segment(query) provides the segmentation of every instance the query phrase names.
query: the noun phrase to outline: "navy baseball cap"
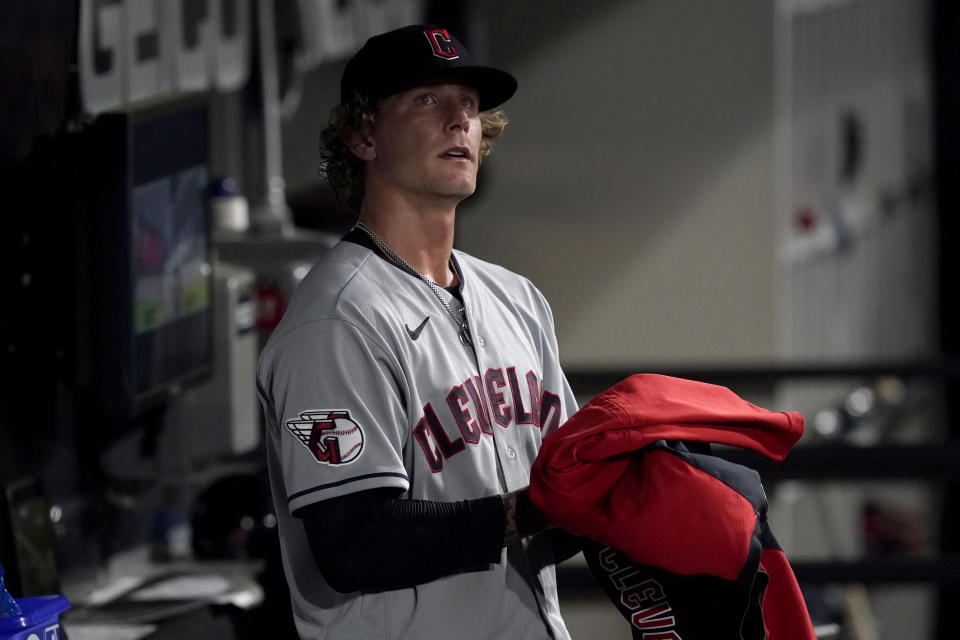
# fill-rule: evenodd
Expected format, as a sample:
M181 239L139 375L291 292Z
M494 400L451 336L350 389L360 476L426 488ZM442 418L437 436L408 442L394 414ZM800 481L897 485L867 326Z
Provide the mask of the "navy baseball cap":
M512 75L499 69L475 64L470 54L460 41L446 30L429 25L410 25L369 38L365 44L347 63L341 81L341 102L345 102L354 92L374 102L422 82L440 78L455 78L476 89L479 95L479 110L487 110L500 106L516 92L517 82Z

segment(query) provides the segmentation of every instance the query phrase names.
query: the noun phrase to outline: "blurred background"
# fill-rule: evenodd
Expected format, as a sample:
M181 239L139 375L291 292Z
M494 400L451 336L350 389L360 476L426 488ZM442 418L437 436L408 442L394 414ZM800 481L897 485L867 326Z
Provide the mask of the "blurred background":
M530 277L552 304L564 368L581 403L633 372L663 373L723 384L758 405L804 413L807 433L782 465L732 449L721 454L759 469L768 494L772 527L790 558L821 638L960 638L952 607L960 595L960 454L957 397L960 331L949 293L960 263L951 247L960 187L960 48L960 10L948 0L558 0L547 2L388 0L35 0L0 5L0 191L3 195L0 422L0 564L14 596L64 592L76 606L62 618L69 637L290 637L289 612L261 451L260 412L253 384L256 358L297 282L353 222L318 174L317 139L336 100L343 63L374 33L417 21L445 26L468 44L474 56L512 71L521 87L505 108L512 123L481 170L479 191L460 207L456 246ZM576 558L560 567L562 609L573 637L630 638L626 624Z

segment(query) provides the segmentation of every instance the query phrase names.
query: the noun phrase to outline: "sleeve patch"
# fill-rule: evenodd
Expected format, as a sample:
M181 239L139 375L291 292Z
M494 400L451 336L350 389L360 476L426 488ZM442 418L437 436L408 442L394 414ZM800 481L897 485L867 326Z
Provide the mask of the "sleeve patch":
M286 421L286 425L289 430L312 454L317 462L333 465L347 464L357 460L363 450L364 438L360 425L351 418L348 410L309 410L300 413L299 418Z

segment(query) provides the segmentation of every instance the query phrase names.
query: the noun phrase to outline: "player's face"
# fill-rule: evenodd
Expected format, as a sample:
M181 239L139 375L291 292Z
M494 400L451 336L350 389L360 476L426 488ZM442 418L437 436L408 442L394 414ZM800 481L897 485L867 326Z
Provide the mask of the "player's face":
M482 129L479 117L477 92L470 87L454 82L443 82L419 86L391 96L384 100L370 134L376 152L374 160L367 165L367 185L376 184L418 197L437 198L460 201L475 191Z

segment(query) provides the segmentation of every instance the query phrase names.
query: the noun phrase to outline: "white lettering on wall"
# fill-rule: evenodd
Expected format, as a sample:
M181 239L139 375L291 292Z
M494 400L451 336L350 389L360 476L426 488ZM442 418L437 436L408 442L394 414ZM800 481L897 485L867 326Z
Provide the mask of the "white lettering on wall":
M174 18L170 23L170 31L175 34L174 41L179 44L175 47L176 88L185 91L205 91L210 85L210 71L215 50L213 23L211 5L218 5L220 0L168 0Z
M126 102L136 102L157 95L169 88L168 72L164 74L162 54L163 50L160 41L160 26L159 9L156 0L126 0L125 7L126 24L124 29L125 45L125 67L127 71L126 94Z
M80 0L80 31L78 41L78 55L83 109L91 115L125 108L142 101L173 96L179 92L215 89L227 92L243 87L250 73L251 40L251 0ZM296 0L302 48L296 59L299 70L307 70L325 62L344 58L356 51L371 35L404 25L423 21L423 0Z
M248 58L250 47L250 9L249 0L236 0L232 2L224 2L220 0L214 0L212 4L212 24L219 28L219 33L214 34L214 55L211 61L213 65L212 79L215 89L226 91L242 86L245 82L249 71Z
M78 40L81 94L85 109L93 114L119 106L123 100L123 82L124 40L121 36L124 10L120 0L112 2L95 2L91 0L81 0L80 31Z
M250 0L81 0L78 51L83 109L90 114L125 108L140 101L171 96L177 92L204 90L212 85L223 92L240 88L246 82L250 68Z
M300 19L301 35L304 47L297 62L301 69L311 68L323 62L345 58L358 50L371 35L409 24L423 22L423 0L349 0L343 3L336 0L297 0Z

